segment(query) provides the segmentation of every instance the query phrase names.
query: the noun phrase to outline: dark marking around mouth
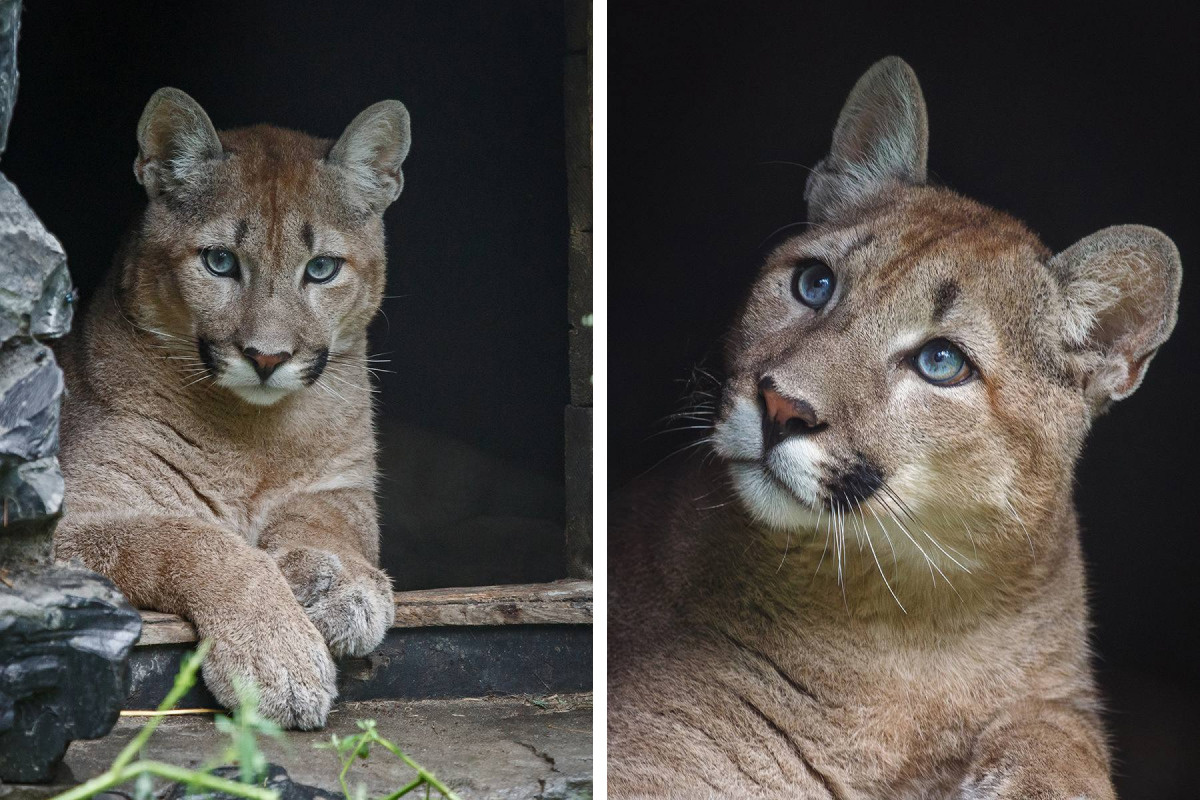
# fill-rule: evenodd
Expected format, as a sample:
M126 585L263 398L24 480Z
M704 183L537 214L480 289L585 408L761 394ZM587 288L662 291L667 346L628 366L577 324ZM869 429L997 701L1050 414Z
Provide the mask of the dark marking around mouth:
M218 368L216 360L212 350L211 342L203 338L197 339L197 349L201 360L211 375L215 378L218 372Z
M234 242L235 247L239 247L247 234L249 226L247 220L244 219L239 221L235 229Z
M302 376L302 380L307 387L313 385L323 372L328 362L329 352L327 348L320 350L305 370Z
M831 476L821 482L828 495L827 502L832 510L845 510L862 502L877 492L884 484L883 469L860 452L856 452L849 465L842 468L835 468Z
M958 297L960 290L958 284L951 280L946 280L939 285L934 296L933 321L938 322L942 321Z
M311 224L306 222L302 227L301 232L301 236L310 253L314 251L315 243L315 238L313 228Z

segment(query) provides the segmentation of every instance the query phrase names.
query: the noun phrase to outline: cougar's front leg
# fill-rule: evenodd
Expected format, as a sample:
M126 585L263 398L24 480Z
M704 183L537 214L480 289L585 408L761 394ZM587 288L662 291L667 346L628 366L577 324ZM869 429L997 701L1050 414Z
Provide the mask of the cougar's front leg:
M258 543L274 557L302 607L325 639L335 657L364 655L378 646L394 619L394 605L390 578L376 566L378 555L378 526L373 494L358 490L332 490L294 496L269 519Z
M976 742L971 766L959 789L958 800L1114 800L1115 794L1110 778L1109 759L1097 719L1087 714L1059 704L1032 703L1001 715L990 724Z
M235 535L192 518L124 517L116 513L69 512L56 530L56 557L64 560L77 558L90 568L109 577L135 606L179 614L193 622L199 635L214 642L201 670L206 684L219 701L230 709L238 704L237 681L252 682L257 687L260 713L286 727L305 729L322 727L336 693L335 668L324 640L292 596L292 592L273 559Z

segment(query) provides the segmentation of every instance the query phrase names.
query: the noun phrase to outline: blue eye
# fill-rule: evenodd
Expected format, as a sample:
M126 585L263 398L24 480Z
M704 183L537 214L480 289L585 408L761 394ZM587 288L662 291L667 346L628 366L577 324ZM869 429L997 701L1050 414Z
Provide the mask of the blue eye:
M957 346L945 339L939 338L926 343L913 359L914 367L921 376L931 383L944 386L957 385L969 379L974 373L971 363Z
M343 260L327 256L320 256L312 259L307 263L305 270L305 278L309 281L315 283L324 283L330 281L339 271Z
M792 291L797 300L810 308L819 309L828 303L836 287L836 278L828 266L816 259L806 259L798 264L792 277Z
M206 269L215 276L232 278L237 277L239 270L238 258L231 252L222 248L209 248L202 251L201 256Z

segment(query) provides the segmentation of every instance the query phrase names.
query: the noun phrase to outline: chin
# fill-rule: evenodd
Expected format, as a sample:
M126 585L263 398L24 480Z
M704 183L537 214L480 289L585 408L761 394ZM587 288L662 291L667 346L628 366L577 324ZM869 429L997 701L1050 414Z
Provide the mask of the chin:
M293 390L269 386L261 385L247 386L243 385L228 387L238 397L249 404L257 406L271 406L286 396L291 394Z
M804 502L759 464L751 462L734 462L729 465L730 476L743 505L754 519L770 528L782 531L814 530L825 512L816 505Z

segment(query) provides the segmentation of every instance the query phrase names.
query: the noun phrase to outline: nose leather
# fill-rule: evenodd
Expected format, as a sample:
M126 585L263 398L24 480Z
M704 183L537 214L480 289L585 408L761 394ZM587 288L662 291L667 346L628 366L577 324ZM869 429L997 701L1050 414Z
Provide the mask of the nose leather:
M811 404L804 400L785 396L779 390L771 377L765 376L759 383L759 397L762 410L763 438L764 452L768 451L779 443L792 436L812 434L827 427Z
M250 361L261 380L266 381L279 365L287 361L292 355L288 352L281 352L270 354L263 353L252 347L245 347L242 351L243 355Z

